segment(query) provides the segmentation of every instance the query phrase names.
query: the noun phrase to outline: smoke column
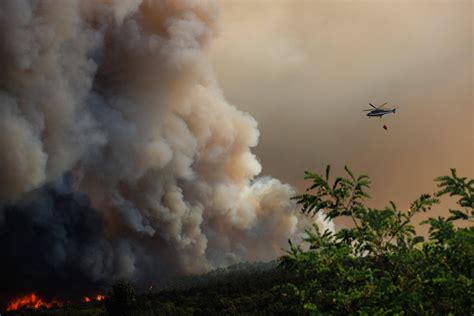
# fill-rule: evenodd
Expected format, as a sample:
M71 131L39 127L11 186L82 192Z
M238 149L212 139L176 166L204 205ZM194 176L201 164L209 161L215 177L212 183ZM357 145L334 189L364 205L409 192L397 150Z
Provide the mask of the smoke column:
M0 5L0 244L2 251L0 293L5 297L23 291L37 290L52 294L68 289L72 293L86 292L95 284L107 284L120 277L145 286L173 275L204 272L212 268L248 260L269 260L279 254L289 238L296 236L307 223L301 220L289 199L294 193L291 187L273 178L256 178L262 168L250 149L257 145L259 134L255 119L226 102L208 60L207 47L215 35L218 7L214 1L173 0L37 0L2 0Z

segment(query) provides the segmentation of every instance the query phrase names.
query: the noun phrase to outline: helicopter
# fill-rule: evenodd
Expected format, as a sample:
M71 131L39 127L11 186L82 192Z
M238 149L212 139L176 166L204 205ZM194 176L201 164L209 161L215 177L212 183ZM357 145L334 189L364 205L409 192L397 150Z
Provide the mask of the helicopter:
M366 109L362 111L371 111L366 115L369 117L377 117L381 118L383 115L391 113L395 113L395 112L397 108L387 109L383 109L381 108L387 104L387 102L385 102L385 103L377 107L370 103L368 104L374 109Z

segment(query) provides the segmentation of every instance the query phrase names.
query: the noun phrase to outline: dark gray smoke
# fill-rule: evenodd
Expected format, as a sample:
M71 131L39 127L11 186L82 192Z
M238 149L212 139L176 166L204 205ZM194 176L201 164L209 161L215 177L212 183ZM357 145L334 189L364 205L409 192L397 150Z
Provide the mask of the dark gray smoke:
M169 0L69 0L5 0L0 2L0 195L3 205L0 211L0 241L5 259L2 263L2 292L40 291L54 293L73 284L72 291L79 292L122 278L144 285L161 280L171 275L203 272L212 268L248 260L268 260L280 253L288 238L297 235L305 223L297 216L289 197L295 193L290 186L272 178L256 178L262 168L250 149L257 145L259 135L256 120L227 103L220 90L207 56L209 42L214 36L218 9L215 1Z
M63 292L75 297L99 289L105 285L100 282L101 271L110 270L113 262L113 254L109 250L112 246L110 242L103 238L104 223L96 211L91 206L87 197L76 191L67 183L62 183L55 186L51 185L46 185L25 195L22 201L12 205L3 206L3 223L0 233L0 247L3 253L1 262L2 280L0 287L1 299L7 299L10 294L26 292L42 291L50 294ZM109 258L101 262L100 258ZM95 254L101 254L98 258Z

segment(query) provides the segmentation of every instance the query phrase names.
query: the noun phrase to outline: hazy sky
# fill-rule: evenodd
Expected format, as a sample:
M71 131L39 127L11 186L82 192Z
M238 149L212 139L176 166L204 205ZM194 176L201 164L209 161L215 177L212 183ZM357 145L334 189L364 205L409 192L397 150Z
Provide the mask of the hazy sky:
M373 182L373 206L382 206L392 199L405 209L412 200L424 192L431 193L436 189L432 178L449 173L449 168L455 167L461 175L474 177L474 149L473 64L473 2L469 0L414 1L236 1L224 0L222 4L219 35L211 48L212 59L225 96L235 106L251 113L259 121L260 141L255 151L263 165L263 173L273 175L302 189L306 186L302 178L305 169L322 171L327 162L340 171L346 163L357 173L369 173ZM381 118L367 118L362 110L368 108L367 102L375 104L386 102L399 106L398 113ZM385 123L389 127L386 132L382 127Z

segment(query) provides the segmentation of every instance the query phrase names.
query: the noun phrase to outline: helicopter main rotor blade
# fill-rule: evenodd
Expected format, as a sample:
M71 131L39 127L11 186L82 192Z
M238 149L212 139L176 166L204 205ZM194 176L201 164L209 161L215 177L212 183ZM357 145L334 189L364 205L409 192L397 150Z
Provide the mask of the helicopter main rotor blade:
M380 109L388 103L386 102L384 103L378 107Z
M373 105L374 104L369 103L370 107L371 106L375 109L376 109L378 108Z
M364 109L366 110L361 110L364 111L373 111L373 109Z

